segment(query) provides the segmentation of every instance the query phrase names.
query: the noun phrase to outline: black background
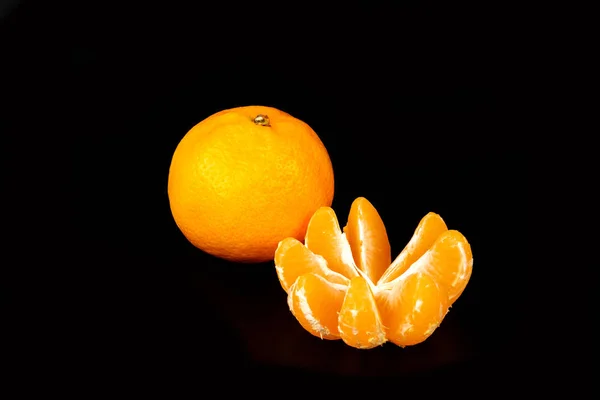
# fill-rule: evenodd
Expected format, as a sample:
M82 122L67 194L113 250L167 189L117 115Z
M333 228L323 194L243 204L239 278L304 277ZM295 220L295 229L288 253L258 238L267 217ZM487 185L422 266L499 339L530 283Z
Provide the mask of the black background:
M525 325L527 260L528 158L517 126L507 127L506 73L494 11L471 5L434 7L412 1L396 7L375 4L334 9L306 3L244 5L172 2L160 4L22 1L2 19L5 92L11 95L3 119L7 148L21 149L5 158L13 171L22 172L32 157L45 163L25 172L36 178L34 186L18 174L9 174L20 196L11 199L49 227L41 236L20 220L13 235L35 245L24 250L23 259L43 257L43 269L18 289L7 288L5 305L23 328L20 338L42 372L64 371L56 383L67 382L94 390L120 385L137 391L190 387L199 390L225 375L232 383L251 376L254 383L320 381L338 384L368 380L392 388L400 382L462 382L484 378L510 385L531 362L520 339ZM461 231L473 246L474 273L465 292L433 336L423 344L402 350L390 344L368 351L355 350L339 342L320 341L304 331L289 312L272 264L238 265L217 260L192 247L179 232L170 213L166 189L169 161L179 140L197 122L222 109L251 104L274 106L307 122L318 133L330 153L337 183L333 207L344 225L352 200L361 195L372 201L386 223L394 257L402 250L422 217L429 211L440 213L450 228Z

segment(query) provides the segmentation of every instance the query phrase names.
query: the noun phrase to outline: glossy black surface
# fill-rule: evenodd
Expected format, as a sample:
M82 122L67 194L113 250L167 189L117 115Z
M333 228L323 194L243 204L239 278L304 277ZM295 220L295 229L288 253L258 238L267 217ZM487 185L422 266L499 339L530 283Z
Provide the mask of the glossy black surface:
M44 300L28 299L48 334L47 343L57 343L79 382L139 384L229 376L256 376L255 382L323 378L332 382L357 382L366 377L385 385L422 378L429 382L498 378L497 365L508 362L515 377L529 363L519 338L524 328L525 280L527 273L528 157L506 126L502 106L502 71L489 51L484 21L477 22L472 30L459 27L468 14L408 6L402 9L373 8L349 11L348 17L313 12L298 4L291 15L274 6L240 8L223 5L202 8L176 3L166 6L108 5L92 2L23 2L2 20L15 74L24 79L15 83L12 128L34 121L18 111L36 109L43 124L68 151L61 154L60 194L68 198L55 213L69 231L63 240L62 268L47 276L61 279ZM388 344L370 351L357 351L338 342L321 341L304 331L289 312L272 264L238 265L215 259L190 246L171 218L166 188L170 158L180 138L195 124L220 109L252 104L273 105L305 121L319 134L330 153L337 183L333 208L344 225L352 200L362 195L373 203L386 223L394 257L402 250L422 217L429 211L440 213L450 228L460 230L471 243L474 259L473 277L465 291L434 335L422 345L404 349Z

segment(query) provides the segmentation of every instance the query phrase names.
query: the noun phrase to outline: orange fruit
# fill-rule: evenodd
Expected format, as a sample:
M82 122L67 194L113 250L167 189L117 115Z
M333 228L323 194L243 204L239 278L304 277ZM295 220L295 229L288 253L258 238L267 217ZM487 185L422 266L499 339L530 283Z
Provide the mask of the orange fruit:
M313 273L309 273L299 276L289 290L288 303L290 309L292 313L306 330L323 339L334 339L339 337L337 311L341 308L346 292L346 286L330 282L324 278ZM327 298L326 302L322 301L323 297Z
M411 239L396 259L391 262L391 250L383 221L373 205L366 198L359 197L352 203L346 227L341 231L335 212L328 206L321 207L315 212L308 225L304 245L296 238L287 238L281 241L276 250L274 260L279 281L287 293L290 310L306 331L323 339L341 339L351 347L369 349L383 344L388 341L400 346L414 345L427 340L442 322L450 307L464 291L472 272L473 257L469 243L459 231L449 230L441 217L431 211L419 223Z
M343 275L329 269L327 263L323 257L315 254L295 238L287 238L279 243L275 256L276 269L281 284L284 290L288 291L290 286L294 283L299 276L309 273L314 273L333 283L341 284L345 285L349 284L349 279ZM285 267L276 267L279 265L284 265Z
M377 302L368 282L366 277L361 276L356 276L351 281L348 287L339 312L338 321L338 329L341 337L345 343L355 348L366 349L372 348L382 344L386 341L386 332L378 308Z
M401 346L414 345L425 341L441 323L449 308L449 301L446 289L438 283L426 271L417 271L405 275L403 279L399 279L387 290L383 289L378 292L378 304L385 319L387 331L387 337L391 342Z
M359 197L352 203L347 225L344 229L348 243L349 242L353 257L356 262L356 266L361 270L365 272L372 282L376 282L387 269L390 265L391 259L391 250L386 230L382 220L374 207L364 198Z
M317 210L310 220L305 239L305 245L313 251L326 259L328 267L333 271L337 272L350 278L358 275L354 266L352 251L341 230L335 212L329 207L322 207Z
M444 232L448 230L446 225L442 218L436 213L430 212L419 223L413 236L409 242L384 273L379 280L379 283L385 283L393 280L398 277L408 269L426 250L430 248L438 237Z
M205 119L188 131L174 151L168 175L168 196L173 217L181 232L194 246L214 256L233 261L254 263L271 260L279 242L287 237L303 240L311 216L321 207L331 205L334 192L334 175L328 152L318 136L308 124L278 109L261 106L249 106L224 110Z

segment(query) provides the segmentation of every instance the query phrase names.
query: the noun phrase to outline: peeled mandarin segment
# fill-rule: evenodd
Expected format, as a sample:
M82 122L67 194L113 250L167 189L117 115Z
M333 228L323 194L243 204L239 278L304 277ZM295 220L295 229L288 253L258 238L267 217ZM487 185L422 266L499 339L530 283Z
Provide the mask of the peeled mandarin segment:
M358 268L362 270L373 282L377 282L382 275L390 265L391 261L391 250L385 226L380 216L372 204L365 198L359 197L352 204L348 219L347 225L343 228L351 248L354 260Z
M390 291L382 293L378 298L378 302L382 318L385 325L387 338L393 343L403 347L420 343L427 339L441 323L448 310L449 305L447 289L443 286L438 284L431 276L424 272L416 272L399 279Z
M465 237L458 231L454 230L450 230L443 233L436 241L430 250L418 262L423 264L424 269L439 283L445 285L448 289L450 305L461 295L469 280L472 272L473 260L471 248Z
M315 274L309 273L299 277L290 288L288 299L288 303L290 310L299 322L303 328L315 336L325 339L340 339L338 328L338 313L341 308L347 288L347 286L332 283L321 277Z
M298 277L307 273L314 273L334 283L342 284L347 286L350 281L342 275L332 271L328 268L327 263L323 257L315 254L306 247L298 240L290 237L283 240L279 243L274 257L275 266L279 280L284 290L288 292L291 285L295 282Z
M410 241L381 277L378 284L383 284L392 281L400 276L432 246L438 237L448 229L442 218L437 213L429 212L420 222L415 231Z
M369 349L380 345L386 342L385 330L379 314L376 301L368 283L362 276L352 278L339 313L338 328L341 337L344 342L350 346L360 349Z
M352 253L347 241L341 231L336 214L332 208L328 207L321 207L314 213L309 222L305 238L305 245L313 252L323 257L331 270L343 275L349 279L358 275L352 257Z

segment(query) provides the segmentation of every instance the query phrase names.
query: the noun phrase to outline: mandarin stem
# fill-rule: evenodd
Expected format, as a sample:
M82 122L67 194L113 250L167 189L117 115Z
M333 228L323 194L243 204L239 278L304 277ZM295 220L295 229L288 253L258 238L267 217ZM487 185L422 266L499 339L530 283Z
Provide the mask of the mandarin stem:
M270 126L270 120L268 116L267 115L259 114L254 118L253 122L258 125L263 126Z

